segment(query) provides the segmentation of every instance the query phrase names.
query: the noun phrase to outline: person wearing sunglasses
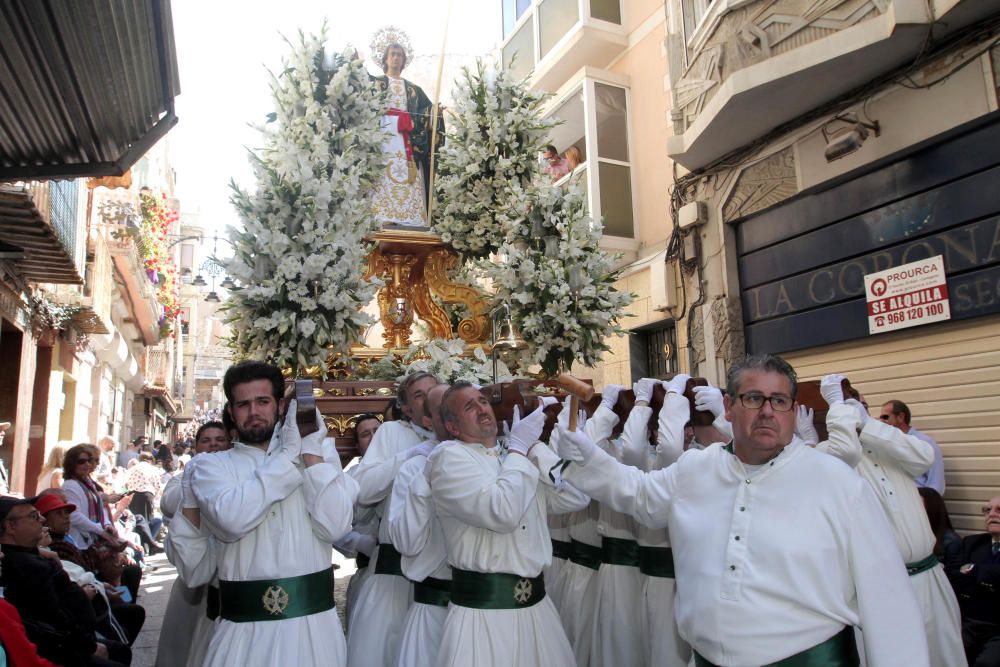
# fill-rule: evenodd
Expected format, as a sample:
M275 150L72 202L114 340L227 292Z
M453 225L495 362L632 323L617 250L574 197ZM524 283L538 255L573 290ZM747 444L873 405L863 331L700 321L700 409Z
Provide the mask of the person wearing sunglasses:
M945 481L943 457L940 447L934 439L911 425L911 412L909 407L901 401L893 399L888 401L881 407L880 420L898 429L903 433L921 440L930 445L934 455L933 461L929 468L914 477L918 487L927 487L932 488L943 496L945 492Z
M597 500L629 514L648 527L669 527L676 580L675 612L681 637L692 646L696 667L723 665L821 665L852 667L860 664L853 628L864 627L867 667L930 667L922 615L883 512L869 485L847 466L795 437L797 379L793 367L780 357L763 353L736 361L729 370L724 408L733 430L733 442L685 451L673 465L647 473L621 464L599 449L584 433L560 430L559 455L570 463L562 479Z
M99 540L103 540L117 547L119 540L107 503L120 501L120 496L106 496L102 487L95 482L91 476L98 462L89 444L81 444L70 448L66 453L63 464L63 488L68 502L76 507L71 516L71 527L69 533L74 541L85 550Z

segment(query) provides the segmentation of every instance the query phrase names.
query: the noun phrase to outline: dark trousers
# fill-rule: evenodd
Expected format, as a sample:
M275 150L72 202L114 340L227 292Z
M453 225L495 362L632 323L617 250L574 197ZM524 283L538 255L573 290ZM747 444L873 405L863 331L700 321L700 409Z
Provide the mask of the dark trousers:
M124 631L127 636L129 646L133 645L140 632L146 617L146 613L144 608L137 604L122 603L111 607L111 610L116 620Z
M962 634L969 667L1000 667L1000 625L993 623L968 619L964 619L962 626Z
M142 573L142 568L138 565L126 565L123 569L121 579L121 584L125 586L131 594L133 602L137 602Z

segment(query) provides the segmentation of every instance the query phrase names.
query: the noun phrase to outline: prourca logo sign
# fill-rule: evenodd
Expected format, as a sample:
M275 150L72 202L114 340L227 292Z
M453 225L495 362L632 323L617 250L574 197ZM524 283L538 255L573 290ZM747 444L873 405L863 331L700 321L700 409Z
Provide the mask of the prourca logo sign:
M921 264L905 269L896 270L890 273L885 277L885 281L889 283L897 282L903 280L908 280L925 276L931 276L935 274L943 273L943 267L941 268L936 264L925 265Z
M872 334L910 327L951 318L949 298L943 256L938 255L928 259L866 275L864 279L866 292L869 330Z

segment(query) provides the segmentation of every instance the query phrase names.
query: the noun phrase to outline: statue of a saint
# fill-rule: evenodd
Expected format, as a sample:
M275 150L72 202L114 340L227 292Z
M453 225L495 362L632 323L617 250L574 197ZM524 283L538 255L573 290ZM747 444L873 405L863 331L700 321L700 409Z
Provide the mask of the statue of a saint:
M394 225L422 227L427 225L427 200L429 195L430 149L432 130L432 103L420 87L402 78L402 71L407 63L409 50L397 41L390 41L381 50L381 66L385 74L372 80L379 86L388 91L387 103L388 107L382 122L389 135L382 147L388 158L386 170L376 188L373 201L375 218L384 225ZM438 147L442 142L444 134L443 118L439 110L436 134Z

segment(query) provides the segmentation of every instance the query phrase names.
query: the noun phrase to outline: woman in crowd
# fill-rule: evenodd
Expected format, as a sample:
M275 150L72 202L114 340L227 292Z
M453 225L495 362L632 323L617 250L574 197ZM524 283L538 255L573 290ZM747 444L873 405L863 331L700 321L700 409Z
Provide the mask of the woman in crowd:
M45 464L39 475L36 488L39 492L51 488L60 488L63 483L63 460L67 449L59 444L51 449Z
M69 449L64 457L63 470L63 488L68 502L76 506L71 516L71 526L70 535L79 547L85 549L99 540L103 540L114 546L118 546L118 537L113 524L113 517L107 503L115 503L121 500L121 496L107 496L91 475L99 462L99 455L95 456L94 447L87 444L80 444Z
M947 508L941 495L934 489L927 487L919 487L918 491L923 500L932 531L936 539L934 554L947 568L950 562L957 562L961 559L962 545L961 538L953 528Z

